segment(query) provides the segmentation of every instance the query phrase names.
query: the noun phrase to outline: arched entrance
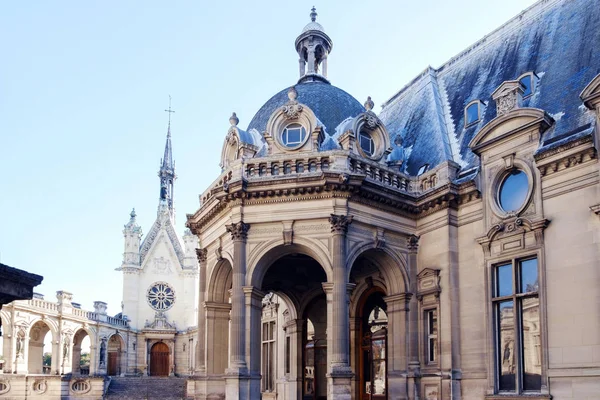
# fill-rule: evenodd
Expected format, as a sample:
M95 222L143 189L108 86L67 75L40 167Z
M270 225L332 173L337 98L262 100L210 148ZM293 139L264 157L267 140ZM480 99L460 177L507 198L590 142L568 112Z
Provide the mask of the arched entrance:
M150 358L150 376L169 376L169 358L170 354L168 345L162 342L158 342L153 345L151 349Z
M107 354L108 352L107 362L107 374L110 376L116 376L121 374L121 362L122 342L121 338L117 335L112 335L109 340L108 345Z
M249 309L251 322L250 343L251 348L250 369L262 375L261 389L263 398L321 399L327 396L327 381L326 376L328 367L327 340L327 302L323 285L328 281L326 270L316 259L310 256L311 252L301 245L277 246L265 254L252 270L250 283L260 296L253 297L254 306ZM267 364L273 359L269 357L257 346L253 352L254 343L268 345L269 337L264 332L270 333L271 318L262 296L272 292L281 300L276 319L274 337L278 338L274 365ZM253 391L251 398L260 398L261 394ZM270 385L270 382L285 382L285 384ZM271 375L266 377L265 372Z
M359 395L361 400L387 400L387 346L388 320L386 312L386 305L383 299L383 294L379 289L375 288L364 294L359 312L360 328L356 346L359 350L358 374L359 378Z

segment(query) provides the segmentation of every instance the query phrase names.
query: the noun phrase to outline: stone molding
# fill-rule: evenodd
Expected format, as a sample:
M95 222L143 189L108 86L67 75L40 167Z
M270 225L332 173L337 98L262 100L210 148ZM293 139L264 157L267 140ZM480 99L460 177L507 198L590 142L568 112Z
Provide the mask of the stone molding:
M477 242L482 246L486 258L490 257L491 253L491 245L497 238L510 236L523 233L524 232L534 232L537 246L541 246L543 243L543 232L548 226L551 220L545 219L541 219L536 221L532 221L526 218L516 218L514 219L496 224L490 229L486 235L477 239Z

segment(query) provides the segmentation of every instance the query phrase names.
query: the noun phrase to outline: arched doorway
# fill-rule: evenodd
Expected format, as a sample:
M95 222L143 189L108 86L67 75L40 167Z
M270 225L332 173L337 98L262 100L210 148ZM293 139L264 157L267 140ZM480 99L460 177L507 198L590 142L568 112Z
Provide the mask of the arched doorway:
M107 374L110 376L116 376L121 374L121 354L123 345L120 337L116 334L111 336L108 343L108 347L107 351L108 355L107 360Z
M150 358L150 376L169 376L169 358L170 354L168 345L163 342L158 342L153 345L151 349Z
M251 350L250 369L262 375L261 389L263 398L287 397L297 399L315 399L326 398L327 390L327 382L326 375L328 367L327 344L327 306L323 285L328 279L326 267L310 255L315 253L300 244L274 247L266 253L251 271L251 284L261 293L273 293L282 301L277 312L278 317L274 326L275 332L273 336L277 338L275 358L265 357L265 353L257 346L253 352L254 343L268 345L270 334L270 324L263 298L262 312L255 312L257 303L250 311L250 342ZM260 398L261 394L253 391L252 398ZM276 360L275 365L267 365L272 358ZM283 384L269 385L270 382L286 382ZM309 339L308 330L312 333ZM278 389L285 392L277 393ZM266 376L265 371L271 375ZM319 392L314 391L318 387Z
M356 345L359 350L358 372L359 378L359 395L361 400L387 400L387 346L388 320L386 312L386 305L383 299L384 295L379 289L375 288L363 295L359 316L360 320L360 329Z

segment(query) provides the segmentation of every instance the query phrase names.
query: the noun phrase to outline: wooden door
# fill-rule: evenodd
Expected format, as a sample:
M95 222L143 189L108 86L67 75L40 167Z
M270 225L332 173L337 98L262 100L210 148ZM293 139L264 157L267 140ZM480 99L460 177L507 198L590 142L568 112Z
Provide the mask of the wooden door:
M119 353L117 352L108 352L108 368L107 372L109 376L114 376L119 375L119 361L118 357Z
M160 342L153 345L151 349L150 366L150 376L169 376L169 350L168 345L162 342Z

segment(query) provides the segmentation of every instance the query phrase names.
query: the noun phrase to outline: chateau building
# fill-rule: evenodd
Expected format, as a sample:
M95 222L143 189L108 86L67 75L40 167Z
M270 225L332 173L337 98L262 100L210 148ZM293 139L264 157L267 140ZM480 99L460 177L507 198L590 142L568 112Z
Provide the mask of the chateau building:
M232 114L222 149L221 173L202 194L199 209L187 216L187 224L199 240L200 280L196 374L188 383L188 395L200 399L440 399L593 399L600 393L600 327L598 273L600 266L600 171L597 155L600 107L600 8L595 0L545 0L537 3L437 69L429 67L383 104L378 114L370 97L363 104L330 83L336 73L326 67L334 45L312 9L311 19L294 42L299 60L299 80L270 98L246 125Z
M122 313L106 316L106 303L96 301L94 312L81 310L68 292L57 292L58 303L38 298L10 303L1 309L5 362L0 380L0 398L101 398L120 376L185 376L187 399L371 400L597 399L600 392L600 164L598 160L600 129L600 13L597 0L541 0L438 68L427 68L377 109L371 97L362 103L332 83L336 74L326 66L334 45L312 9L310 20L293 43L299 59L299 78L269 99L246 125L233 113L224 132L219 175L201 194L198 210L187 210L187 230L181 239L176 233L174 198L175 179L170 126L159 173L160 189L156 222L144 238L133 210L124 230ZM91 358L84 371L80 363L81 343L88 336ZM45 333L51 334L51 366L42 365Z

